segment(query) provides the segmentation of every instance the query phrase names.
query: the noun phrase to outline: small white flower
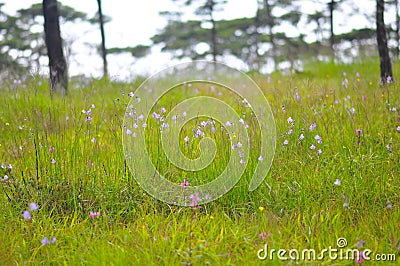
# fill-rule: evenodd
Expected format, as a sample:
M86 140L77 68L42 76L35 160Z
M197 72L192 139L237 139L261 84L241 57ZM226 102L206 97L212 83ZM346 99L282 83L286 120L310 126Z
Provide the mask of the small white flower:
M263 156L261 154L258 158L259 161L263 161Z
M294 118L293 120L292 117L289 117L287 120L287 122L291 124L295 122Z

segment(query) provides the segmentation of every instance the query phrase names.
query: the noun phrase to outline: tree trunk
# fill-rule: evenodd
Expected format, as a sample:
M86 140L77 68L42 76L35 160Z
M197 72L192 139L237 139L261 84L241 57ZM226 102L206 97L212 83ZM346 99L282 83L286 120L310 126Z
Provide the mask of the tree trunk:
M255 41L254 45L255 53L255 59L252 63L251 69L259 71L261 67L261 56L259 52L260 40L260 35L258 32L258 30L260 26L260 16L261 14L260 9L263 7L258 5L255 18L254 19L255 28L256 28L254 33L255 35Z
M277 56L277 48L274 36L272 29L274 26L274 21L272 15L271 7L269 4L268 0L265 0L264 3L266 11L266 17L267 21L266 21L268 28L268 33L269 35L272 48L271 52L274 63L274 69L277 70L278 61Z
M213 0L211 0L209 8L210 8L210 20L212 24L211 35L212 53L213 57L213 61L216 62L217 59L216 58L218 53L217 46L217 32L216 21L215 21L213 16L214 8L215 4ZM215 65L215 63L213 64Z
M332 54L332 59L336 58L335 57L335 52L334 47L335 41L334 28L333 21L334 23L333 14L335 8L335 4L336 4L334 0L332 0L330 1L332 2L328 3L330 15L330 47Z
M399 5L398 0L395 0L395 4L396 18L396 46L397 44L395 51L397 60L399 58L400 52L400 20L399 9Z
M98 6L99 20L101 35L102 42L101 45L101 51L103 62L103 78L107 78L108 76L108 70L107 55L107 51L105 45L105 39L104 24L104 20L102 11L102 7L101 0L97 0Z
M60 36L59 18L59 14L56 0L43 0L43 9L44 23L45 39L49 61L50 79L50 91L51 95L58 93L62 95L67 94L68 90L68 75L67 66L63 51L62 44L62 40Z
M393 78L392 73L391 61L389 55L389 51L388 51L386 31L384 20L384 0L377 0L376 19L376 25L377 29L376 30L378 47L380 62L380 81L382 85L391 82Z

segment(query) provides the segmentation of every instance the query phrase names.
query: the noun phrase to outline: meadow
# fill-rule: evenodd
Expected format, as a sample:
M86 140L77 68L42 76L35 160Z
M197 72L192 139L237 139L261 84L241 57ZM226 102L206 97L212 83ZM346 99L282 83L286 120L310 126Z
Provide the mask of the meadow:
M260 87L268 100L275 119L277 136L276 152L272 166L263 184L253 192L247 191L247 181L257 157L254 153L243 177L231 191L215 201L196 207L182 207L166 204L153 198L137 184L125 160L122 142L124 114L135 90L141 83L140 79L130 84L97 80L87 82L71 81L69 96L50 98L46 80L32 77L24 81L11 81L0 88L0 177L1 181L0 200L0 265L11 265L261 265L301 264L332 265L376 264L397 265L400 260L400 91L396 78L400 77L398 63L394 64L395 81L385 87L379 86L379 60L371 59L348 65L312 64L303 72L288 76L279 74L251 76ZM197 173L188 173L177 170L168 162L159 147L159 136L152 131L147 138L153 161L170 180L177 183L187 182L191 185L197 185L218 174L226 164L231 152L229 140L217 126L216 136L218 151L215 161L209 168ZM262 261L258 257L259 250L264 248L292 250L315 249L317 254L330 247L338 249L348 249L371 250L370 261L365 258L338 259L327 256L313 260L289 259L289 251L284 255L288 260L279 259L276 253ZM189 158L198 156L198 139L188 145L185 136L192 138L191 129L198 121L193 121L180 136L180 147ZM172 100L180 101L191 96L192 91L186 91L167 98L156 107L170 109ZM223 93L220 97L235 104L235 100ZM157 122L149 118L149 125Z

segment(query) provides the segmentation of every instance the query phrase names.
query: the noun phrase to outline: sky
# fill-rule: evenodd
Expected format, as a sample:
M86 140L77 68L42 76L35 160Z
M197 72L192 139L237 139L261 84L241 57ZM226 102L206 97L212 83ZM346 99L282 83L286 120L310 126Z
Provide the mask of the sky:
M173 11L181 10L185 11L184 19L196 19L193 10L181 8L170 0L153 0L149 1L137 0L126 1L118 0L102 0L103 13L113 19L105 25L106 43L107 48L116 47L135 46L140 44L147 45L151 44L150 38L162 29L166 24L166 19L159 15L159 11ZM97 45L101 42L100 32L96 26L91 26L83 23L77 24L68 23L61 26L62 37L69 42L72 53L69 57L69 75L76 75L83 74L87 76L100 77L102 72L102 62L100 56L92 49L88 48L88 44ZM161 47L153 47L150 55L144 58L136 60L126 54L108 56L110 78L119 79L131 79L138 75L147 75L152 74L180 61L173 58L169 54L160 52ZM242 17L253 17L257 9L257 0L228 0L222 11L216 14L216 19L230 19ZM363 16L351 16L338 14L335 20L335 34L347 31L351 28L358 28L373 25L371 21L366 20ZM97 12L97 0L60 0L62 4L67 5L86 13L91 17ZM13 15L17 9L26 8L35 3L41 3L41 1L29 0L20 1L10 0L2 0L5 4L2 10ZM358 6L361 11L373 12L375 8L374 1L369 0L357 1L349 0L350 4ZM325 3L329 0L306 0L301 7L304 13L325 5L316 3ZM309 33L313 29L305 27L298 29L282 24L279 28L295 36L298 32ZM223 60L237 68L244 68L243 64L224 58ZM345 13L349 11L349 7L343 6ZM46 60L42 64L47 65Z

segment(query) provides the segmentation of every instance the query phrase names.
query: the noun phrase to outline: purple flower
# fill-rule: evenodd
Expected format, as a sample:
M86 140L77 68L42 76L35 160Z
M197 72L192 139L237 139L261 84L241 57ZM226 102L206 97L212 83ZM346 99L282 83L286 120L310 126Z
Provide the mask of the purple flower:
M335 185L340 186L341 184L341 180L340 179L336 179L334 182Z
M190 205L191 207L195 207L200 200L200 198L198 194L199 193L194 193L196 194L192 194L188 197L191 199L191 203Z
M366 258L363 251L359 251L358 253L357 260L356 259L357 264L362 264Z
M53 146L50 146L49 151L49 153L52 153L54 149Z
M292 117L289 117L287 120L287 121L289 124L293 124L295 121L296 120L292 119Z
M48 238L46 237L44 237L41 242L42 245L46 245L50 244L50 242Z
M296 100L300 103L301 102L301 98L298 92L296 92Z
M93 219L101 215L100 214L99 212L94 212L90 211L89 215L91 219L92 218Z
M184 179L182 183L181 182L180 186L185 187L190 186L189 182L185 179Z
M400 126L397 126L397 131L400 132Z
M320 155L322 154L322 150L320 149L318 149L317 154Z
M316 128L316 123L314 122L310 125L309 130L312 131Z
M357 135L358 141L358 145L360 145L360 139L362 132L362 130L360 129L356 129L355 132Z
M259 234L259 237L263 240L269 237L271 235L269 234L271 233L263 232Z
M30 212L26 210L25 210L22 215L22 217L26 220L30 220L32 217Z
M366 241L364 240L358 240L356 245L357 249L359 249L363 248L366 243Z
M51 240L51 243L54 244L56 243L56 238L54 235Z
M305 138L303 134L302 133L299 137L299 141L301 141Z
M283 145L288 145L289 142L286 138L283 143Z
M158 119L161 117L160 115L155 112L152 113L153 118Z
M95 137L91 139L91 142L94 143L96 142L96 138Z
M4 175L4 178L0 180L4 182L5 181L9 179L8 175Z
M311 150L315 150L316 148L316 146L312 144L310 147Z
M56 161L53 157L53 159L51 159L51 163L54 164L56 163Z
M36 203L32 202L29 204L29 207L32 212L33 211L37 210L38 209L38 205Z

